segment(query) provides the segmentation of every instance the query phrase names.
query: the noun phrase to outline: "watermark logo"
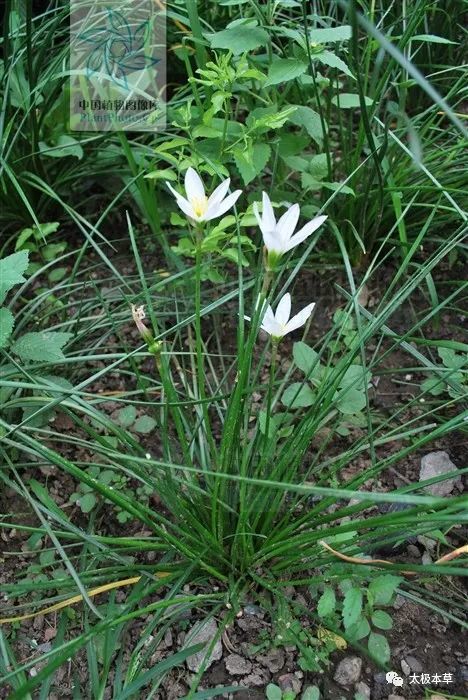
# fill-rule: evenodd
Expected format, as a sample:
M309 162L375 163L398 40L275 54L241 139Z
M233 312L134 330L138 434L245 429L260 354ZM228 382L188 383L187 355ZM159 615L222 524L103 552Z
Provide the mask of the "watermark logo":
M387 683L392 684L397 687L402 687L403 685L403 678L398 675L395 671L391 671L386 673L386 679Z
M424 673L418 674L414 673L409 676L408 681L410 685L440 685L454 683L454 678L452 673L436 673L432 674L428 673ZM404 679L398 675L395 671L390 671L386 673L386 679L387 683L397 687L402 687L404 684Z
M70 129L79 131L126 130L139 131L152 131L165 125L166 53L165 30L165 6L163 0L70 0Z
M105 72L112 81L128 90L129 86L127 76L133 72L143 70L160 62L159 58L145 54L145 45L150 34L150 21L146 20L134 29L122 13L107 6L105 26L92 28L81 33L78 38L90 46L89 56L86 62L87 77Z

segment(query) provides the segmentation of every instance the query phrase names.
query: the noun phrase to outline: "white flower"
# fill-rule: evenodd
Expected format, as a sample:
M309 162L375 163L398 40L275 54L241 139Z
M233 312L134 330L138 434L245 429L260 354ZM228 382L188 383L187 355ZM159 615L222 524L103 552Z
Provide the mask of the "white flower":
M143 305L139 306L132 304L131 305L132 316L135 323L140 334L147 343L150 343L154 341L152 334L143 321L146 317L145 309Z
M193 168L189 167L185 176L185 186L186 198L179 194L168 181L166 184L175 197L178 205L183 212L191 219L198 222L208 221L221 216L229 210L234 205L242 191L238 190L227 196L226 195L230 185L230 178L223 181L208 198L205 193L205 189L202 181L199 175Z
M293 204L280 218L277 223L273 210L270 199L267 193L263 191L262 202L262 215L260 216L257 203L254 203L253 210L262 234L265 246L272 258L271 262L275 262L279 257L292 249L301 243L323 224L328 217L324 215L315 217L296 233L294 233L299 217L300 212L300 208L298 204Z
M275 313L273 312L272 307L268 305L263 317L261 328L275 339L280 339L287 334L303 326L310 317L315 306L315 303L311 303L290 319L291 307L291 295L287 292L279 302ZM250 317L244 317L250 321Z

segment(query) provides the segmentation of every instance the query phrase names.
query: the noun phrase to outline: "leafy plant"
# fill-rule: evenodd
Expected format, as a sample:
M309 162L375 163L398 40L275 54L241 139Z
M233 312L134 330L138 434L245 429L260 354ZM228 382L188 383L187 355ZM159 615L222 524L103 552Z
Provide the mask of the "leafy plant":
M452 398L457 399L466 395L466 385L468 381L468 375L466 371L468 367L468 353L464 352L458 352L452 348L441 346L437 347L437 352L447 372L436 375L429 373L428 377L421 384L421 390L426 393L427 392L433 396L438 396L446 391Z
M164 692L164 676L197 651L206 655L199 672L190 678L187 697L211 697L240 688L199 689L210 644L159 656L166 632L189 627L197 615L216 619L219 639L250 600L265 607L271 627L257 645L294 645L299 665L306 673L328 669L332 652L355 645L378 663L388 661L392 595L398 593L466 628L466 602L457 586L445 586L446 577L466 576L466 547L450 536L453 528L467 521L464 497L432 497L418 481L392 489L387 478L391 471L466 429L465 346L452 336L463 307L466 215L462 204L466 157L463 103L463 3L454 0L449 9L429 0L412 3L337 3L267 2L194 3L177 0L167 6L171 87L167 129L154 134L109 133L72 136L67 126L67 11L58 2L36 15L33 3L7 2L3 41L0 191L3 231L0 267L0 477L9 499L2 502L1 535L24 534L28 563L3 584L0 669L11 699L58 694L55 672L66 664L90 697L151 697ZM211 223L197 216L183 219L170 197L190 168L198 170L209 193L228 175L245 190L235 206ZM397 548L410 535L435 539L441 557L426 565L400 562ZM45 609L55 614L49 646L37 648L20 625ZM396 395L381 385L407 375L423 375L422 392ZM298 217L307 221L322 211L329 216L290 247ZM196 182L190 211L205 211L209 201ZM285 586L306 591L307 606L285 594ZM294 696L271 683L265 692L274 699ZM301 700L318 700L319 688L305 688ZM372 305L362 302L364 289L372 290ZM380 510L383 503L395 503L400 509Z

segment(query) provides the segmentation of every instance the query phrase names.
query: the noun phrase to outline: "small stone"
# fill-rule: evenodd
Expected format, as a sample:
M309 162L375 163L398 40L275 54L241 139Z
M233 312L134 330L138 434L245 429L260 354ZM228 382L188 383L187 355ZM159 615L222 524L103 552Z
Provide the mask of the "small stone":
M285 663L285 656L284 652L282 648L273 648L265 654L258 657L259 661L268 668L271 673L276 673L282 669Z
M400 665L403 672L406 676L409 676L411 672L411 668L404 658L403 660L402 658Z
M301 681L292 673L288 673L280 676L277 681L278 685L283 692L287 691L291 691L296 694L300 693L302 685Z
M421 555L420 551L417 546L411 544L407 546L407 551L408 555L414 558L419 558Z
M253 686L263 686L265 683L265 679L260 676L260 675L256 673L253 673L248 676L247 676L243 679L243 683L247 688L251 688Z
M400 594L397 594L393 603L392 607L397 610L401 608L406 602L406 598Z
M370 688L367 684L363 682L358 682L355 687L356 693L362 700L370 700L371 696L371 692Z
M458 470L456 466L450 459L448 454L444 451L435 451L423 456L421 462L420 477L420 481L423 481ZM458 478L451 478L422 488L424 491L432 495L441 497L449 495L452 491Z
M357 682L359 679L361 673L362 663L362 658L349 656L340 661L334 675L334 680L342 686L347 686Z
M244 613L247 615L255 616L256 617L263 618L265 614L263 610L258 606L254 604L247 604L244 608Z
M34 618L33 625L34 630L39 631L44 627L45 620L44 615L38 615Z
M422 673L423 669L423 667L419 660L413 656L410 655L406 657L406 661L408 664L412 672L418 674Z
M171 629L168 629L165 635L164 640L166 647L171 647L173 644L173 635Z
M424 549L430 553L434 552L437 543L434 539L427 537L423 535L419 535L418 537L417 535L417 540L422 546L423 544Z
M214 620L209 620L196 623L186 635L184 641L184 647L192 646L201 643L206 643L205 648L187 658L186 663L189 670L195 673L199 671L201 667L208 649L214 638L218 632L218 628ZM218 638L206 663L205 669L209 668L213 662L221 659L222 655L222 647L221 642Z
M233 653L228 655L225 659L226 670L233 675L244 675L249 674L252 670L252 663L243 657L238 654Z
M421 559L423 565L429 565L433 563L433 561L429 553L428 552L424 552Z

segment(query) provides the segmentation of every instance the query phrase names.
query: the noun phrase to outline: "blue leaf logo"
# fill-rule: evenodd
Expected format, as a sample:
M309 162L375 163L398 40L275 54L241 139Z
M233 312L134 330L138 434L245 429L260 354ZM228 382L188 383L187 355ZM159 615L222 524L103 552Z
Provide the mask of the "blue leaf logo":
M128 21L121 13L108 7L106 11L106 26L102 27L89 29L81 33L78 38L83 42L89 45L90 51L86 64L87 77L91 77L93 74L106 73L112 81L121 87L129 90L128 74L156 65L161 60L147 55L144 50L146 40L150 31L150 24L149 20L143 22L133 31Z

